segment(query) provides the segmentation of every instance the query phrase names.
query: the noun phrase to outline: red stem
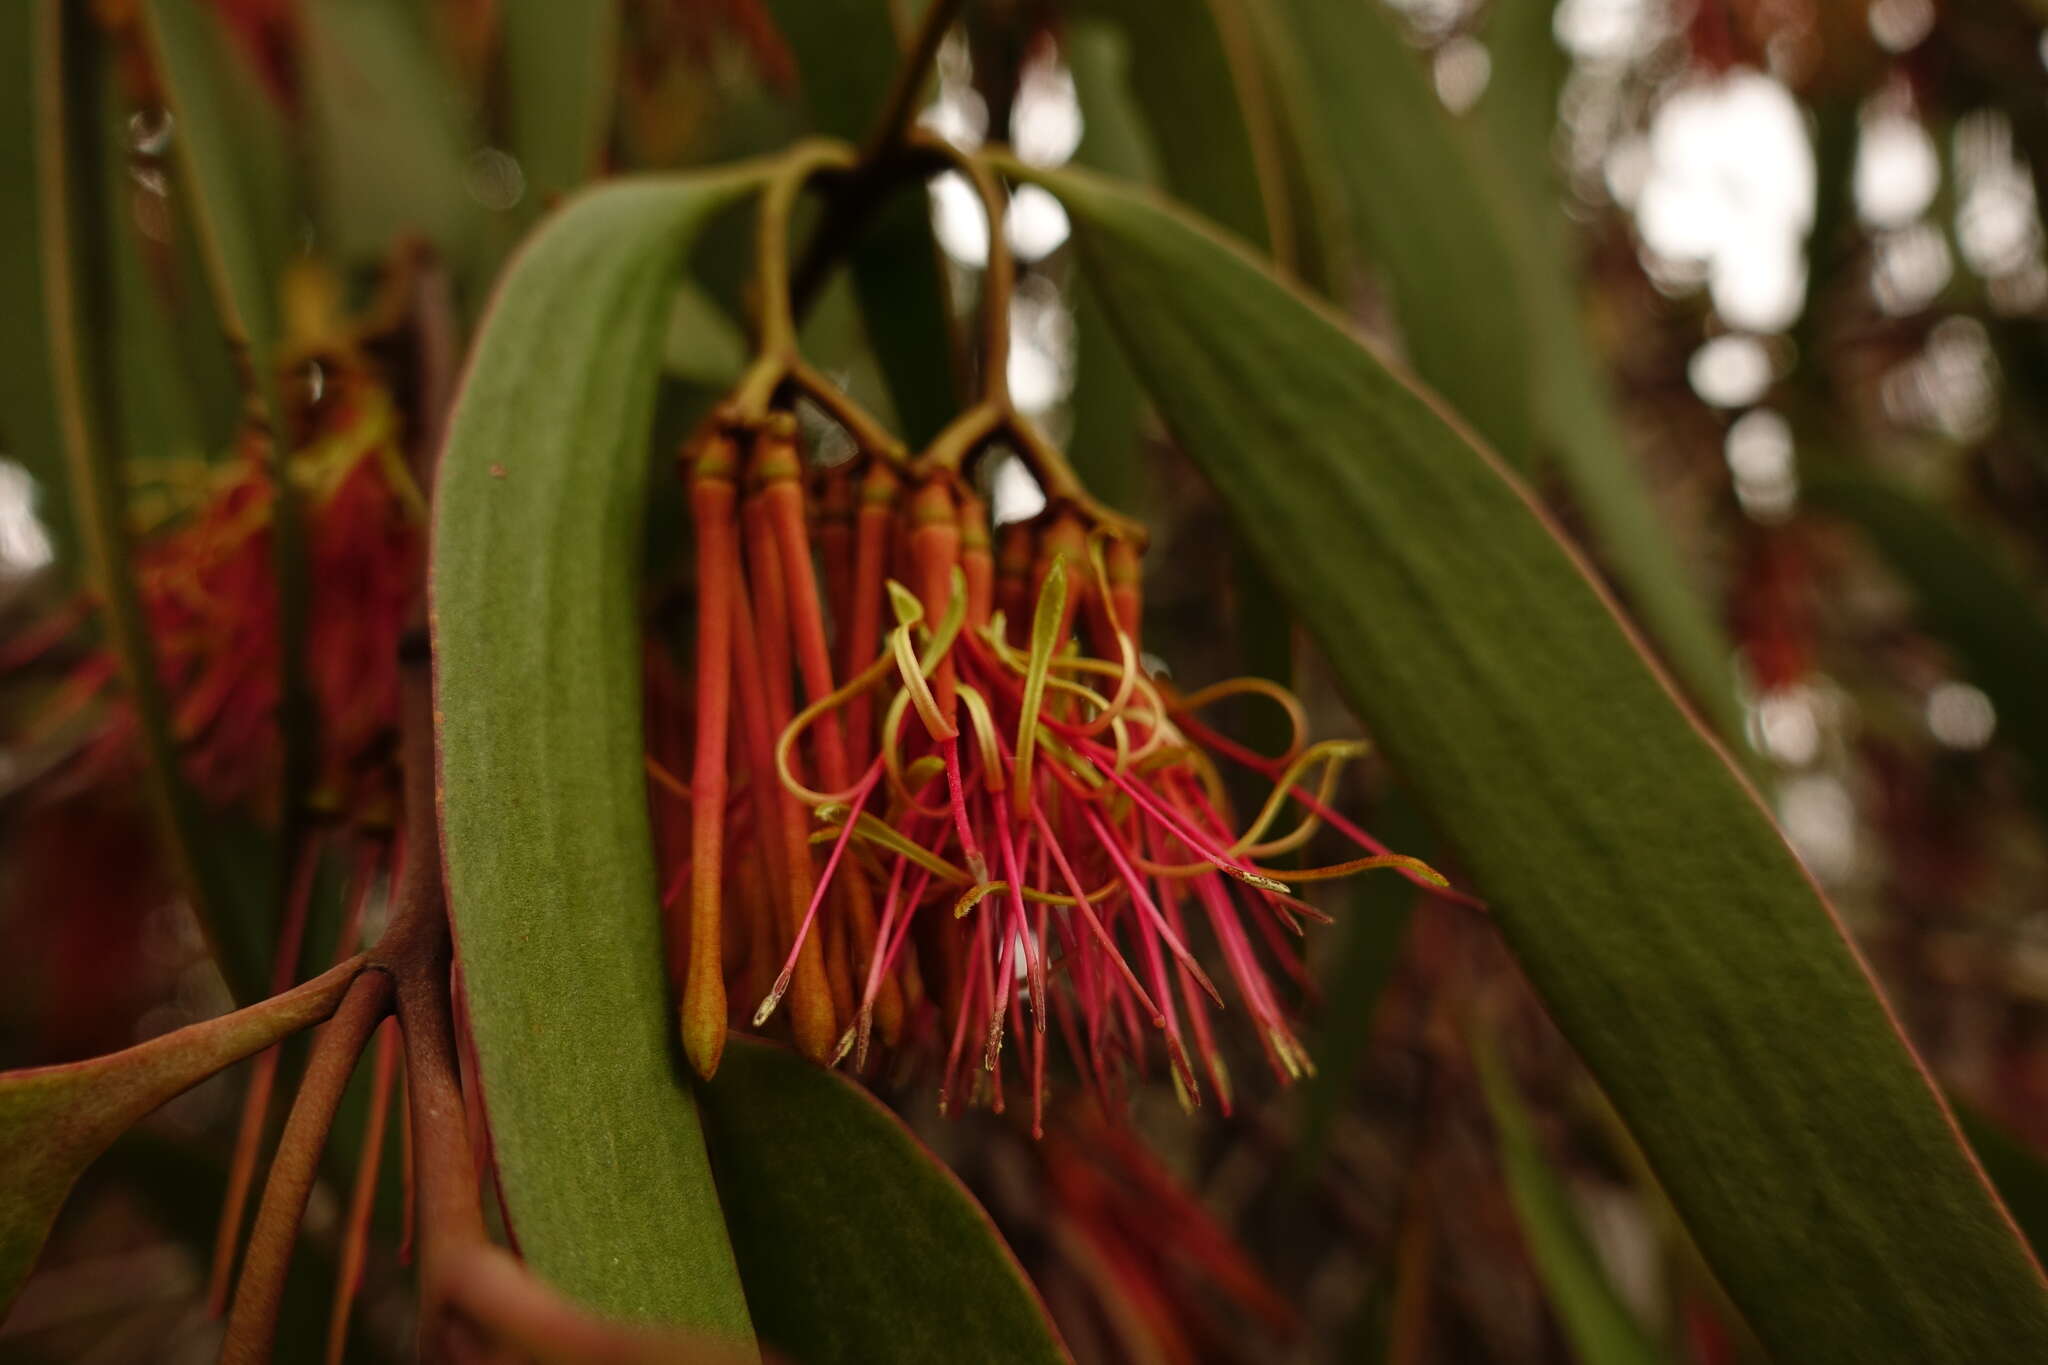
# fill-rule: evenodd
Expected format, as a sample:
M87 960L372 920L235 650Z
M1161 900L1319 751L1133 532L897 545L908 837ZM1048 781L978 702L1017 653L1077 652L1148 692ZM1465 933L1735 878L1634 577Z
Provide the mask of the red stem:
M221 1356L222 1365L257 1365L272 1358L286 1272L321 1154L342 1095L370 1035L389 1010L393 984L390 973L372 967L358 975L336 1013L315 1035L312 1053L270 1171L231 1308Z

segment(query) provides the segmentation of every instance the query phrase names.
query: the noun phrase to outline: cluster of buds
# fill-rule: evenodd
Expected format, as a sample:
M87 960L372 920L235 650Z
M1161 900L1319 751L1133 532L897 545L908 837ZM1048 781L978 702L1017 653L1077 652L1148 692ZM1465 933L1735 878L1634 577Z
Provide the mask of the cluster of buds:
M1363 745L1307 742L1299 704L1275 684L1243 679L1182 696L1145 668L1140 648L1142 531L1089 499L1041 437L1025 456L1049 497L1043 513L997 530L962 466L1012 430L1017 420L971 417L915 460L882 446L828 469L808 466L790 411L748 419L726 409L694 437L684 456L697 555L693 746L688 784L656 763L669 808L688 824L666 900L675 930L684 1046L702 1075L715 1071L731 1014L760 1027L783 1009L796 1045L819 1061L866 1063L873 1036L892 1046L917 1033L942 1057L941 1102L1003 1103L1004 1038L1019 1037L1035 1127L1042 1112L1048 1033L1056 1025L1080 1072L1107 1098L1121 1086L1119 1059L1142 1066L1157 1040L1182 1103L1199 1104L1206 1080L1226 1109L1232 1092L1214 1021L1227 998L1194 949L1207 936L1274 1072L1291 1079L1310 1068L1268 973L1301 974L1295 939L1318 913L1291 885L1385 867L1440 885L1428 867L1388 850L1328 805L1338 771ZM1257 693L1284 706L1295 733L1284 753L1261 756L1214 733L1196 717L1213 700ZM1326 822L1357 842L1362 856L1328 867L1278 869L1269 861L1303 847ZM1263 776L1272 792L1248 823L1235 820L1219 758Z

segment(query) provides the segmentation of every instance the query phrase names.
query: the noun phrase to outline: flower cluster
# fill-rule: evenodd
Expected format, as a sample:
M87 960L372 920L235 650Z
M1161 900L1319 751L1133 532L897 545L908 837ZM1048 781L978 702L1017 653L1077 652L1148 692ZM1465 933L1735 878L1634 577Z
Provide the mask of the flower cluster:
M940 1059L941 1104L1004 1104L1003 1045L1016 1038L1035 1127L1042 1112L1049 1032L1059 1032L1081 1075L1107 1099L1158 1051L1185 1106L1199 1104L1206 1082L1227 1110L1232 1085L1215 1032L1228 997L1197 950L1211 951L1274 1072L1289 1079L1310 1069L1270 974L1301 975L1295 940L1318 911L1292 893L1293 884L1385 867L1440 885L1427 866L1392 853L1328 805L1337 773L1362 745L1307 742L1299 704L1275 684L1243 679L1182 697L1142 664L1141 530L1081 494L1064 466L1044 471L1049 506L1034 519L997 528L961 467L974 442L944 441L915 460L877 449L830 469L808 467L788 411L748 420L726 410L693 439L684 457L695 536L697 603L690 779L656 764L677 864L669 892L686 1049L701 1074L714 1073L731 1013L762 1027L781 1009L797 1046L817 1059L865 1066L874 1035L890 1046L915 1035ZM1284 753L1262 756L1213 733L1197 716L1213 700L1249 693L1283 706L1295 731ZM1356 842L1362 856L1331 867L1278 868L1326 823ZM1219 759L1269 781L1272 793L1247 823L1236 819Z
M389 828L395 817L398 642L421 582L425 544L424 503L406 468L392 398L361 359L332 353L309 365L319 393L292 416L298 440L288 463L306 543L305 660L318 737L310 798L315 806L360 825ZM184 776L210 806L273 815L281 780L280 708L283 680L276 542L277 489L264 433L252 428L225 462L172 472L168 504L151 508L132 557L136 593ZM33 722L38 733L54 733L98 705L103 708L80 758L84 782L114 781L135 762L138 717L130 704L106 695L119 669L109 649L89 650ZM53 649L71 636L89 614L83 603L46 624L27 652ZM29 661L18 643L13 663Z

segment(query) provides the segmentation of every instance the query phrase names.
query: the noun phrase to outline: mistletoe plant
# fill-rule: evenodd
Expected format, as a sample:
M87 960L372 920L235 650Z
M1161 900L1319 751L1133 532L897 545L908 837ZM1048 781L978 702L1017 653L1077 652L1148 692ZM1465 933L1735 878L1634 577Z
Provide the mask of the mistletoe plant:
M598 160L549 114L608 101L601 59L571 84L543 55L616 48L604 7L505 6L510 71L541 62L512 119L554 204L499 270L483 227L380 248L379 287L362 292L280 238L262 167L276 168L216 15L182 0L105 14L44 0L34 20L37 193L52 381L90 589L9 656L58 676L54 718L90 722L72 780L149 787L182 883L246 999L263 969L233 945L238 904L272 927L269 995L108 1057L0 1075L0 1293L14 1294L79 1175L152 1109L237 1061L257 1057L226 1178L211 1279L228 1361L272 1358L294 1253L352 1075L371 1059L325 1340L339 1360L377 1244L378 1187L397 1183L423 1359L1061 1360L1067 1349L1032 1284L975 1200L900 1120L986 1107L1005 1119L958 1126L956 1143L1019 1141L1073 1228L1135 1220L1126 1268L1163 1234L1248 1310L1285 1323L1290 1309L1123 1127L1131 1096L1158 1079L1190 1117L1258 1104L1317 1065L1299 1026L1319 882L1385 871L1498 931L1633 1135L1735 1311L1780 1359L2036 1360L2048 1333L2041 1275L1836 921L1741 773L1534 495L1455 410L1247 245L1137 184L950 141L914 122L958 2L933 2L881 89L863 145L819 137L713 169L588 178ZM1457 858L1458 885L1367 831L1340 780L1366 743L1309 738L1308 708L1271 677L1182 686L1146 644L1146 527L1098 498L1009 386L1017 284L1008 223L1025 187L1064 206L1079 280L1128 369ZM238 376L233 461L166 484L161 516L138 517L124 375L93 340L111 293L91 129L101 102L174 114L173 176ZM890 418L802 350L803 316L849 259L873 337L941 298L913 282L879 292L876 254L942 175L969 185L987 228L957 412L948 355L893 348ZM706 282L743 304L753 348L735 380L679 418L662 370ZM1554 1197L1496 1058L1480 1062L1545 1279L1584 1284L1584 1253ZM813 90L889 24L880 4L782 13ZM274 873L254 897L218 876L231 825L253 829ZM1029 472L1043 509L996 523L987 471L1001 459ZM320 1L300 21L335 44L376 30L384 11ZM1570 1318L1589 1354L1648 1349L1616 1315ZM1366 41L1308 0L1268 34ZM1214 719L1251 703L1278 714L1255 743ZM331 70L271 75L317 113ZM265 1168L272 1091L296 1083ZM1657 646L1692 654L1660 611ZM333 955L301 982L315 932ZM460 301L489 294L471 338Z

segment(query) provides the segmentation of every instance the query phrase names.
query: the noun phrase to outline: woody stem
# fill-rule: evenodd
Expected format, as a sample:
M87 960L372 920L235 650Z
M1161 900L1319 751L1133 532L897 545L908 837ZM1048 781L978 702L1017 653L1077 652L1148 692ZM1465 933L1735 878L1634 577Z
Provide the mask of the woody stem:
M930 0L913 39L894 75L891 85L863 147L862 166L871 166L884 160L904 143L937 53L945 36L964 9L965 0Z

